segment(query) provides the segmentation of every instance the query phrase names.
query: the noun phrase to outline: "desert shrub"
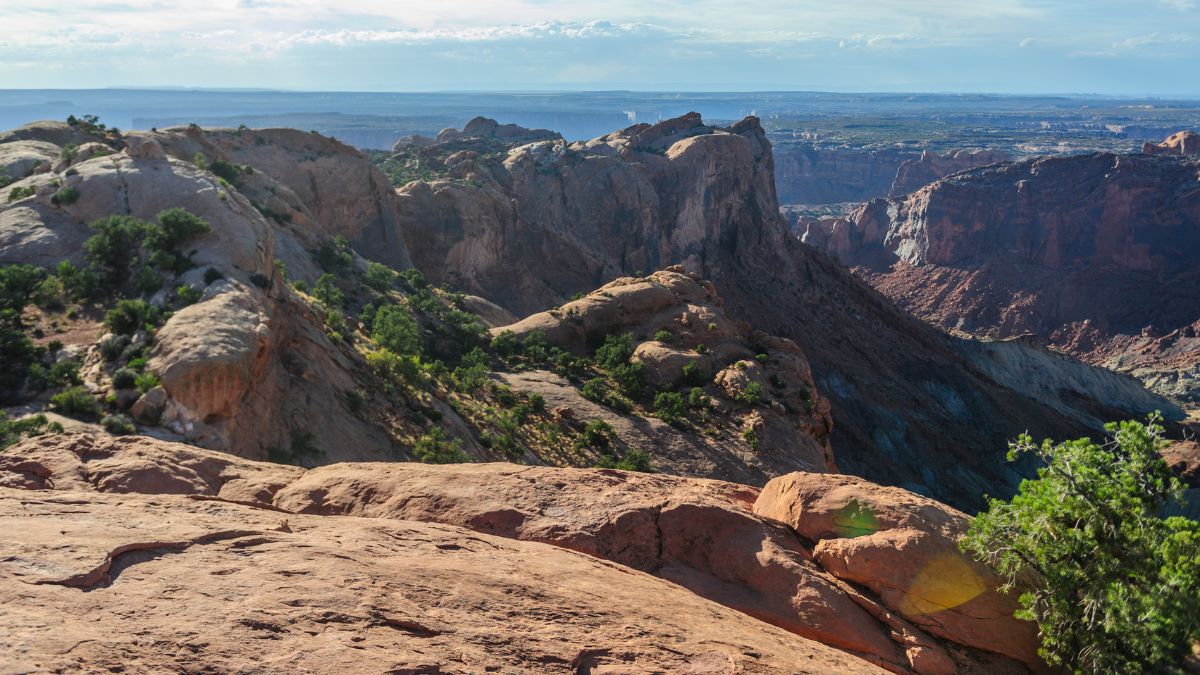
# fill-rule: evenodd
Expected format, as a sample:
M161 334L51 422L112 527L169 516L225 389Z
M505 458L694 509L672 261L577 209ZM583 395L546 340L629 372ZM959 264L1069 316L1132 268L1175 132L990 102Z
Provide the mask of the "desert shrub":
M686 412L686 408L683 396L677 392L659 392L656 396L654 402L654 409L656 416L668 423L674 425L679 424L681 420Z
M618 385L625 396L635 400L644 400L648 398L651 390L648 384L646 383L642 363L626 362L609 369L609 375Z
M413 267L409 269L399 272L399 276L413 289L418 290L424 289L428 287L428 283L421 272Z
M368 401L368 396L365 390L359 389L352 389L343 391L343 398L349 411L354 415L358 415L365 411Z
M599 450L605 450L609 445L614 432L613 428L605 421L598 419L594 419L587 422L579 437L576 439L575 446L577 449L587 447Z
M126 274L133 262L138 259L138 252L151 224L129 216L114 215L93 222L90 226L94 233L84 244L85 255L92 264L107 273L110 282L119 282Z
M762 387L760 383L751 380L735 397L738 401L748 405L755 405L760 401L762 394Z
M79 190L69 187L65 187L60 189L51 196L51 203L57 206L62 205L70 205L75 203L79 197Z
M137 433L137 429L132 420L127 416L123 414L110 414L104 416L101 421L101 426L109 433L113 435L128 435Z
M98 418L101 411L99 403L85 387L77 386L65 389L51 397L50 404L52 409L66 416L84 420L93 420Z
M37 285L30 297L34 304L43 309L61 309L67 303L67 296L62 280L55 276L48 276Z
M607 397L608 389L604 378L593 378L584 383L580 391L581 395L588 400L598 403L603 403Z
M135 388L141 393L145 393L159 385L159 379L157 375L149 370L139 373L134 383Z
M426 463L441 464L465 462L469 459L461 449L461 439L448 437L443 428L435 427L418 439L413 448L413 454L420 461Z
M711 399L703 389L699 387L695 387L689 390L688 397L688 406L694 409L705 409L711 406Z
M706 344L700 343L695 346L694 351L699 354L707 353L708 349Z
M388 267L376 262L370 262L363 276L363 283L370 288L378 292L383 293L392 290L395 286L397 275L395 271Z
M594 467L598 468L603 468L650 473L654 472L649 463L650 458L648 453L644 451L633 450L626 453L619 459L610 454L604 454Z
M252 173L252 167L234 164L222 159L217 159L208 164L208 170L215 175L236 186L240 183L241 177L245 174Z
M759 439L756 430L752 427L745 427L743 430L741 435L751 449L757 449L759 446Z
M79 268L69 261L64 260L57 265L54 271L54 277L61 283L64 297L64 301L81 301L94 296L99 288L101 281L97 272L92 267Z
M141 299L125 299L118 301L115 307L106 313L104 323L112 332L121 335L130 335L150 324L157 322L161 315L159 309Z
M100 353L106 361L115 361L121 356L126 348L130 346L131 341L128 335L120 334L116 334L107 337L100 341L99 346Z
M42 414L33 415L22 419L11 419L4 411L0 410L0 451L5 449L25 438L39 436L46 433L62 433L63 426L55 422L51 422Z
M1200 523L1180 517L1163 518L1164 508L1182 496L1183 487L1159 455L1164 442L1157 414L1145 424L1132 421L1107 425L1109 438L1102 443L1086 438L1055 444L1048 440L1038 445L1026 434L1010 445L1009 460L1025 455L1035 455L1043 464L1035 479L1025 480L1011 501L993 499L972 524L961 546L992 566L1006 579L1008 588L1021 584L1019 617L1037 622L1042 643L1040 653L1050 664L1079 672L1165 672L1181 663L1192 642L1200 637Z
M112 379L112 385L114 389L132 389L136 386L136 382L138 375L136 371L129 368L121 368L114 372Z
M64 360L54 362L47 371L48 380L50 385L58 387L64 386L77 385L81 383L79 372L81 365L79 361L72 359L64 359Z
M459 365L453 372L453 378L456 386L460 391L469 392L482 387L487 381L490 371L488 355L481 348L474 348L463 357Z
M688 362L682 367L680 385L693 387L698 386L704 383L704 376L699 366L696 362Z
M142 293L149 294L153 293L161 289L164 282L164 278L162 274L149 265L142 267L138 274L136 282L138 290Z
M353 264L353 255L350 250L349 242L343 236L337 236L333 240L322 243L315 254L316 261L325 272L340 273L346 271Z
M182 284L176 287L176 295L182 305L186 306L198 302L202 296L202 291L186 284Z
M344 296L337 284L337 277L329 272L320 276L315 283L313 290L313 295L317 300L321 304L328 309L342 307L344 300Z
M385 305L376 310L371 322L371 336L380 345L398 354L421 354L421 344L418 326L415 320L405 307L397 305Z
M490 349L499 356L504 357L509 357L517 355L521 351L522 344L515 334L505 329L491 339Z
M40 268L29 265L9 265L0 268L0 311L12 312L18 315L29 302L35 291L46 277L46 272Z
M621 335L610 335L606 337L603 343L595 352L595 360L597 364L606 369L610 370L626 364L634 351L634 341L632 333L626 333Z
M211 231L211 225L206 221L184 209L177 207L160 212L156 217L157 227L150 228L146 244L152 248L177 253L182 245L194 238Z
M665 344L669 344L673 340L674 336L671 331L663 329L658 331L654 334L654 340Z
M19 187L14 187L9 191L7 201L11 203L34 196L36 193L36 189L32 186L17 186Z

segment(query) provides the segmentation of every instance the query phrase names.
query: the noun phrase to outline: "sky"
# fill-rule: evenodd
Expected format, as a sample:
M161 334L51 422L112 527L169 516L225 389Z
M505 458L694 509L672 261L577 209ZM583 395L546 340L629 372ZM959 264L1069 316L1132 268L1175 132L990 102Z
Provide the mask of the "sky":
M0 0L0 88L89 88L123 86L245 87L335 91L600 90L762 91L773 90L1081 93L1191 97L1200 96L1200 0L661 0L484 0L417 2L279 0Z

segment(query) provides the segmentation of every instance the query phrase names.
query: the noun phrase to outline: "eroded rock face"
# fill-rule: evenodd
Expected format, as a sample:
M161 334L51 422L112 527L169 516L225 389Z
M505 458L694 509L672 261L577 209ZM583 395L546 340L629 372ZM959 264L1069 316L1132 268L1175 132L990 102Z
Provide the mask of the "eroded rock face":
M868 149L844 147L821 147L816 144L799 141L778 143L775 150L776 182L780 203L785 204L825 204L866 201L872 198L886 195L892 187L902 166L921 157L918 153L893 149Z
M895 594L887 585L936 559L966 522L963 514L910 493L840 476L795 473L773 482L761 496L755 488L721 482L603 470L559 469L510 465L337 464L306 471L148 439L63 435L26 440L0 456L0 505L22 502L25 522L33 522L14 543L20 553L0 566L24 580L41 579L47 594L20 606L20 617L72 612L71 630L108 616L104 594L128 584L130 592L161 593L164 580L184 574L195 581L185 596L170 594L154 606L196 619L204 636L215 617L257 616L283 644L269 657L299 664L317 656L299 636L330 612L340 612L338 637L367 649L340 651L365 667L388 655L401 665L414 658L408 642L374 642L381 634L404 640L420 630L429 659L460 652L468 672L486 663L536 658L551 643L533 638L540 620L566 620L545 611L590 612L622 630L616 639L627 661L646 670L659 665L659 632L631 617L660 621L688 638L679 648L686 654L709 633L691 623L734 631L723 639L812 649L819 672L871 672L871 663L896 673L1023 672L1011 657L1022 658L1007 624L986 612L948 614L929 605L945 587L935 574L925 595ZM73 641L28 629L22 643L26 655L56 660ZM888 532L922 543L867 555L837 547L849 541L863 545ZM376 631L396 607L372 604L403 596L407 632ZM778 666L770 648L745 661L748 673L761 662L766 672L804 672L799 661ZM107 659L129 630L98 639L81 657ZM567 651L593 624L572 620L553 635ZM847 503L875 514L875 521L850 520L861 532L842 529ZM239 641L263 627L228 618L222 625ZM488 654L474 643L477 627L509 647ZM423 592L429 577L456 581L436 599ZM59 585L95 588L87 594L53 595ZM252 602L233 596L250 585L259 586ZM806 640L815 640L861 658L837 654ZM475 607L476 617L459 616L459 605ZM606 598L603 612L589 602L590 597ZM514 624L495 625L492 610ZM343 575L356 575L357 583L335 583ZM201 660L226 650L188 654ZM71 516L56 515L68 503L75 506ZM153 656L171 664L171 649ZM175 599L201 605L184 611ZM622 585L621 591L600 591L604 584ZM891 566L870 566L883 554ZM741 611L735 615L699 597ZM306 582L278 570L300 571ZM970 607L993 607L972 597ZM666 586L642 572L676 583ZM153 658L135 650L131 659Z
M726 129L705 125L697 114L653 125L639 125L582 143L546 142L511 148L501 162L473 161L470 186L449 181L413 182L398 190L401 218L414 264L432 279L455 285L522 315L559 305L576 293L588 292L612 280L678 264L720 287L729 316L796 343L810 362L818 390L830 400L835 424L831 437L837 465L844 471L904 485L966 507L978 507L981 493L1001 494L1015 489L1020 477L1002 459L1007 439L1028 429L1036 435L1067 437L1085 432L1089 427L982 375L956 348L956 341L906 315L834 261L795 240L778 211L771 146L756 119L749 118ZM662 352L663 364L677 358Z
M1145 143L1142 150L1144 154L1159 155L1200 156L1200 134L1190 130L1184 130L1170 136L1161 143L1155 144L1149 142Z
M898 168L895 179L887 196L897 197L909 194L928 184L956 173L1009 160L1005 152L982 149L971 150L961 149L939 154L923 151L920 158L906 161Z
M1025 160L961 173L928 186L904 198L871 202L848 219L805 239L808 244L822 246L862 272L874 286L907 309L939 325L999 339L1031 333L1044 342L1086 360L1134 373L1161 393L1189 399L1196 396L1186 384L1200 357L1189 336L1200 312L1200 194L1200 164L1178 154L1156 151L1140 155L1097 154ZM1163 147L1183 147L1188 141L1181 135Z
M579 353L587 353L610 335L632 334L636 345L632 360L641 364L647 380L659 391L687 385L700 387L712 400L714 417L740 419L754 433L754 443L738 454L720 451L732 443L746 445L746 440L693 436L674 444L672 438L652 439L643 419L633 426L594 405L572 404L612 419L615 430L627 433L630 447L652 447L674 471L685 475L715 477L761 485L768 477L800 468L811 471L838 471L828 439L832 426L828 403L817 390L805 356L793 341L752 330L746 323L730 318L714 286L675 267L644 278L620 278L579 299L492 331L495 335L507 332L522 340L534 333L542 335L548 344ZM536 386L536 380L509 378L516 388L536 390L553 401L554 394Z

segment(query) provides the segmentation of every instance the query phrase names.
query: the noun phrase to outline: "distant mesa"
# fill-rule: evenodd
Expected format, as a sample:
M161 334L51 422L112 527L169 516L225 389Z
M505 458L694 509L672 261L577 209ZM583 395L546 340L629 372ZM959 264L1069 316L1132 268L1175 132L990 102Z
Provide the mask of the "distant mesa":
M1143 145L1142 154L1159 155L1200 156L1200 133L1189 130L1184 130L1171 135L1161 143L1155 144L1148 142Z

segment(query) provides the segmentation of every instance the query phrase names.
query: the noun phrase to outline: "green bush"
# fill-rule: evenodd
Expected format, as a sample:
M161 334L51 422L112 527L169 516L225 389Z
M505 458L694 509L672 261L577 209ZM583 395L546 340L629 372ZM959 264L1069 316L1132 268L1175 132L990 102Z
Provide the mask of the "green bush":
M682 395L677 392L659 392L656 396L654 402L654 408L656 416L669 424L675 425L679 424L686 411L685 403Z
M705 391L699 387L693 387L688 394L688 406L694 409L705 409L711 406L712 401Z
M101 421L101 426L109 433L113 435L129 435L137 433L137 429L132 420L127 416L123 414L110 414L104 416Z
M663 329L658 331L654 335L654 340L668 345L675 337L671 331Z
M760 401L762 394L762 387L760 383L751 380L744 388L741 392L735 396L738 401L748 405L755 405Z
M150 230L146 243L153 248L170 251L178 251L180 246L192 239L211 231L211 225L206 221L184 209L177 207L160 212L156 217L158 227Z
M94 420L98 418L101 412L100 404L87 389L81 386L76 386L64 390L51 397L50 404L52 409L66 416L84 420Z
M49 380L51 385L60 387L64 386L77 385L81 383L79 372L81 365L79 361L72 359L65 359L56 362L50 366L48 373Z
M112 385L114 389L133 389L136 385L136 381L138 376L137 372L129 368L121 368L114 372L112 379Z
M759 439L756 430L751 427L743 428L742 435L743 438L751 449L758 449L759 445Z
M131 341L129 336L121 334L116 334L101 340L98 346L101 354L105 360L111 362L117 360L123 353L126 348L130 346Z
M346 271L353 264L353 256L351 252L349 242L343 237L339 235L332 240L322 243L315 255L317 261L321 268L327 272L338 273Z
M69 187L64 187L51 196L51 203L55 205L70 205L75 203L79 197L79 190Z
M619 460L610 454L603 455L594 467L598 468L615 469L629 471L634 471L648 473L654 472L649 463L650 458L648 452L634 450L626 453Z
M378 292L383 293L394 289L397 277L397 273L389 267L376 262L370 262L363 277L363 283L370 288Z
M140 292L146 294L150 294L160 290L164 282L164 276L151 266L147 265L142 267L137 276L137 287Z
M688 362L681 368L681 378L680 382L682 386L688 386L693 387L703 385L705 378L699 366L696 362Z
M479 348L475 348L464 356L460 364L453 372L453 377L458 391L469 392L477 390L487 382L490 371L488 355Z
M130 335L150 324L156 323L161 315L159 309L141 299L124 299L119 301L115 307L106 313L104 323L112 332L121 335Z
M343 293L337 284L337 280L336 276L330 273L325 273L318 278L313 290L313 295L325 308L341 308L344 301Z
M61 282L65 300L74 301L80 301L93 297L96 293L100 286L100 279L98 273L90 267L80 268L69 261L65 260L59 263L54 271L54 276Z
M304 431L293 431L288 448L268 448L268 458L271 462L290 464L300 464L320 456L325 452L315 444L315 436L312 432Z
M626 333L622 335L610 335L606 337L603 343L595 352L595 359L598 365L610 370L626 364L634 351L634 341L632 333Z
M594 419L587 422L579 437L576 439L575 446L577 449L588 447L598 450L605 450L609 445L614 432L613 428L605 421L598 419Z
M1021 586L1019 618L1036 621L1042 641L1040 653L1050 664L1079 672L1129 673L1174 671L1200 636L1200 523L1180 517L1162 518L1163 510L1182 495L1183 487L1158 453L1165 443L1157 414L1146 425L1134 421L1106 425L1110 438L1102 444L1086 438L1054 444L1048 440L1038 445L1026 434L1010 445L1009 459L1032 454L1043 462L1036 479L1023 481L1012 501L990 500L988 508L974 520L961 546L994 567L1011 587Z
M461 449L461 439L455 438L451 439L441 427L435 427L418 439L413 448L413 454L420 461L426 463L441 464L467 462L468 458Z
M186 284L183 284L176 287L176 295L182 305L186 306L197 303L202 296L202 291Z
M39 414L17 420L11 419L4 411L0 410L0 451L5 449L25 438L39 436L46 433L61 433L64 428L56 422L49 422L45 415Z
M380 345L398 354L405 355L421 353L421 342L417 323L407 309L398 305L384 305L375 312L371 322L371 336Z
M9 265L0 268L0 311L6 311L13 312L19 315L28 303L38 287L46 278L46 272L40 268L29 265Z
M63 308L68 300L66 291L61 279L55 276L48 276L38 285L31 296L33 303L41 308L50 310Z
M14 187L9 191L7 201L11 203L34 196L36 193L36 189L32 186L17 186L19 187Z
M91 264L106 272L111 283L118 283L125 277L133 262L139 258L139 250L151 225L133 217L121 215L114 215L93 222L89 227L96 233L84 243L85 255Z
M427 287L428 283L420 271L414 268L400 272L399 275L410 287L416 290L420 290Z

